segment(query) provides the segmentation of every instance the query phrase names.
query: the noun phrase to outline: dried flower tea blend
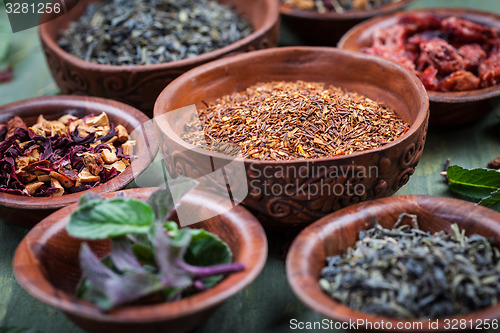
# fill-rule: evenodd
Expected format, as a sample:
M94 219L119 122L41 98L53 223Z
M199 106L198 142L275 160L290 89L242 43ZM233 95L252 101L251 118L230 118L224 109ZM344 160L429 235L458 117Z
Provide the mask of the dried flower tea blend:
M494 86L500 82L500 34L497 29L452 16L448 17L430 14L412 14L401 17L397 23L389 27L375 32L371 47L363 49L363 52L380 56L399 63L416 73L428 90L445 92L474 90Z
M45 119L42 114L38 118L37 123L30 127L19 117L14 117L6 124L0 125L0 192L26 196L60 196L86 190L108 181L124 171L130 163L135 141L131 140L129 134L124 126L111 124L105 112L98 115L88 115L80 119L68 113L57 120L50 121Z

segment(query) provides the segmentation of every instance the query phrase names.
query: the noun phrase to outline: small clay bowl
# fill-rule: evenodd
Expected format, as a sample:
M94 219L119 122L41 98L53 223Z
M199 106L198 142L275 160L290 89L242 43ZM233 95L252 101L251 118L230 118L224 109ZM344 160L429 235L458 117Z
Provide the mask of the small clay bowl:
M233 162L233 157L195 147L182 140L179 136L190 116L187 112L170 112L195 103L198 110L219 97L241 91L256 83L277 80L322 82L363 94L390 107L410 125L410 129L397 140L380 148L336 157L282 161L270 161L238 158L234 160L245 165L241 175L236 171L226 171L224 178L215 176L210 185L227 194L226 183L234 193L234 183L244 186L249 195L241 202L267 226L282 227L302 227L334 211L357 202L391 195L408 181L420 159L426 138L428 111L428 99L424 87L417 77L403 67L381 58L328 47L291 47L256 51L217 61L201 66L182 75L163 90L156 103L154 112L155 120L163 138L161 148L166 167L172 176L186 176L195 178L215 172L214 166L224 166ZM305 193L300 189L311 184L327 184L326 188L316 193ZM350 183L364 189L355 193L347 188Z
M233 261L244 264L245 270L230 275L209 290L173 302L125 306L104 314L95 306L87 301L77 299L74 295L76 286L81 275L78 259L78 254L82 240L71 237L64 231L69 219L69 214L77 208L76 204L64 208L47 217L28 233L17 249L13 261L14 274L22 287L39 300L63 312L76 324L89 332L104 333L119 332L123 333L164 332L173 333L191 331L208 319L221 303L241 290L252 282L262 270L267 257L267 241L264 231L256 219L241 206L190 226L192 228L202 228L215 234L228 244L233 254ZM182 205L188 205L195 211L217 211L221 203L214 197L193 193L182 199ZM122 191L126 196L146 200L155 188L143 188ZM99 257L109 252L109 240L87 242ZM113 197L118 193L107 193L104 197Z
M281 3L280 4L280 11L282 20L291 31L309 45L324 46L335 46L344 33L359 23L370 18L394 12L403 9L412 3L415 0L401 0L398 2L389 4L375 9L363 11L346 11L343 13L330 12L322 13L315 11L310 11L293 9Z
M457 92L445 92L427 91L430 102L430 125L444 126L462 125L474 122L482 118L494 109L500 101L500 85L496 85L491 87L469 91ZM487 26L494 27L500 30L500 14L471 9L459 8L437 8L435 9L418 9L395 13L381 17L373 18L354 27L345 34L338 43L338 47L343 49L361 52L362 48L371 46L372 42L372 37L375 31L389 27L397 23L402 16L414 14L431 14L447 16L454 16Z
M276 46L279 38L279 8L276 0L221 0L222 3L230 5L239 13L247 18L254 27L254 32L248 36L234 43L223 48L188 59L152 65L137 65L127 66L103 65L85 61L69 54L57 45L57 40L61 32L65 30L71 22L78 20L89 3L96 2L96 0L81 0L68 13L40 26L39 34L48 65L55 80L62 93L103 97L120 101L133 106L151 116L154 103L158 95L167 84L180 75L190 69L216 59L248 51ZM58 14L51 14L47 19Z
M155 135L148 135L147 140L139 135L135 138L136 142L134 153L137 157L128 168L112 179L89 190L65 195L58 197L28 197L4 193L0 193L0 214L4 221L24 227L30 228L44 218L58 209L78 201L81 195L90 191L100 194L121 189L131 182L134 178L145 170L157 155L158 147ZM19 116L30 126L36 123L37 118L41 113L48 120L56 120L61 116L69 113L79 117L91 114L97 115L103 112L107 114L110 121L116 125L122 124L130 133L137 128L144 125L146 131L151 125L147 116L133 107L115 101L92 97L68 96L50 96L30 99L5 105L0 107L0 124L4 124L14 116Z
M421 328L415 326L411 329L394 329L399 325L418 321L396 319L358 312L347 307L334 300L321 290L318 283L322 269L326 264L326 257L338 255L344 250L353 246L358 239L359 231L369 228L375 216L383 227L392 228L401 213L417 214L420 229L434 233L443 230L452 234L451 225L456 223L467 235L478 234L494 239L500 245L500 213L468 202L455 199L426 196L396 196L398 197L385 198L359 204L334 213L325 217L303 230L294 241L287 256L286 266L288 281L294 292L302 302L315 311L336 321L345 322L362 322L379 323L383 320L387 324L392 324L393 332L440 332L445 330L445 318L439 318L439 326L429 328L427 319L420 320L423 324ZM500 304L472 313L448 318L477 323L500 318ZM361 324L358 329L368 331Z

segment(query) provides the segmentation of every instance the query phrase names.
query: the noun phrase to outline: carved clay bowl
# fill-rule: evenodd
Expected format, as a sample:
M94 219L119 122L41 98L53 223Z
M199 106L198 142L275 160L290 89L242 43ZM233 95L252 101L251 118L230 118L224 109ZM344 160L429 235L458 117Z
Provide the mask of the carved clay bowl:
M454 125L462 125L474 122L482 118L494 109L500 101L500 85L470 91L456 92L445 92L427 91L430 102L430 117L429 121L431 125L445 126ZM397 23L400 17L406 15L416 13L435 14L447 16L456 16L480 24L493 27L500 29L500 14L470 9L458 8L439 8L437 9L418 9L395 13L381 17L375 18L360 24L354 27L345 34L338 43L338 47L343 49L361 52L362 48L371 46L373 33L382 28L386 28Z
M339 322L369 322L374 327L384 321L386 329L391 324L393 330L377 330L377 332L434 332L453 331L453 329L446 330L446 318L451 327L456 320L471 323L473 327L500 318L500 304L467 314L453 317L440 318L438 325L430 327L427 319L421 320L422 326L418 326L417 320L401 320L364 313L353 310L332 299L320 289L318 281L327 256L334 256L354 245L358 238L359 232L371 225L374 215L381 225L387 228L392 228L401 213L417 214L420 229L434 233L443 230L451 233L451 225L455 223L469 235L479 234L492 239L500 245L500 214L490 209L467 202L455 199L427 196L397 196L358 204L329 215L304 229L293 242L287 256L287 276L290 286L299 299L312 309L326 317ZM357 332L371 332L366 326L360 325ZM469 331L474 331L468 323ZM460 331L465 331L462 326Z
M78 201L81 195L90 191L100 194L101 193L112 192L123 188L146 169L151 163L157 154L158 146L155 135L144 136L136 132L137 136L132 138L136 140L135 153L137 158L133 160L131 165L121 173L107 182L97 186L93 189L57 197L28 197L4 193L0 193L0 218L4 221L24 227L30 228L44 218L58 209ZM132 107L116 101L93 97L67 96L50 96L35 98L0 106L0 123L3 124L16 115L20 117L30 126L36 123L38 115L43 114L47 120L56 120L62 115L70 113L78 117L82 117L89 114L99 114L105 111L110 121L116 125L121 124L126 128L129 133L144 125L146 132L150 126L148 116Z
M370 18L394 12L403 9L412 3L415 0L401 0L398 2L389 4L385 6L375 9L363 11L349 11L342 13L331 12L325 13L321 13L314 11L296 10L284 5L280 3L280 11L282 20L291 31L309 45L326 46L335 46L344 33L359 23Z
M69 218L69 214L78 207L74 204L58 211L46 218L30 231L17 248L13 261L14 274L21 286L37 299L63 312L76 324L89 332L104 333L115 332L128 333L161 332L175 333L191 331L208 319L221 303L247 286L256 278L264 266L267 256L267 242L265 234L260 224L244 207L238 207L211 218L190 226L194 228L202 228L215 234L228 244L233 254L233 260L244 264L245 270L232 274L207 291L173 302L142 305L128 305L105 314L90 302L77 299L74 295L75 289L81 274L78 261L78 254L82 240L71 237L64 231ZM208 198L193 191L182 199L181 205L187 205L195 211L218 211L220 202L214 197ZM125 196L146 200L155 189L150 188L124 190ZM109 251L109 241L93 241L88 244L98 255L103 256ZM117 193L107 193L104 197L114 197Z
M77 5L66 14L40 26L39 31L42 46L51 72L62 93L69 94L98 96L117 100L133 106L151 116L156 97L167 84L180 75L190 69L216 59L253 50L276 46L279 38L279 10L276 0L220 0L234 7L237 11L248 18L254 27L254 33L228 46L193 58L153 65L118 66L97 64L85 61L71 55L57 46L57 39L60 32L67 28L70 23L77 20L83 13L87 4L97 0L80 0Z
M264 225L278 227L302 227L334 211L358 202L392 195L408 181L420 159L426 138L428 113L428 99L424 87L415 75L398 65L380 58L334 48L302 47L292 47L257 51L203 65L182 75L163 90L155 105L155 120L163 138L163 143L160 148L169 173L173 176L188 176L194 178L210 174L220 167L230 164L233 159L229 156L194 147L178 137L189 117L187 113L171 111L193 104L202 109L205 103L222 96L243 90L256 83L277 80L293 81L297 80L323 82L361 93L370 98L385 103L411 125L409 130L394 142L380 148L338 157L284 161L266 161L238 158L233 161L244 163L243 175L232 175L230 171L221 176L214 178L210 185L224 193L227 183L233 192L241 193L241 188L234 188L230 180L235 178L248 194L241 203L255 214ZM301 191L305 187L322 189L314 192ZM361 191L353 191L356 184Z

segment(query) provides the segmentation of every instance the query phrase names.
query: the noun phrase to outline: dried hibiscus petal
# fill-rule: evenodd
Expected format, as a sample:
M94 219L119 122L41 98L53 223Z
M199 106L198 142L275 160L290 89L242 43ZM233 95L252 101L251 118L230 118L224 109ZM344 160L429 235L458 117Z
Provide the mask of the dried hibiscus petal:
M434 67L430 66L422 73L420 78L424 85L426 89L431 90L438 90L439 88L439 81L437 78L438 71Z
M423 57L428 61L430 65L434 66L440 73L447 74L463 69L465 65L464 59L459 55L457 50L443 39L436 38L429 41L426 41L421 44L421 50L422 54L421 57Z
M450 41L464 43L474 43L479 42L479 43L487 41L489 39L494 37L494 33L492 29L472 22L467 20L462 19L455 17L448 17L442 21L442 31L446 33Z
M487 59L480 64L479 69L479 77L481 80L481 87L486 87L493 86L500 83L500 53L497 53Z
M468 71L461 70L452 73L446 77L441 81L439 86L440 90L445 92L452 91L464 91L478 89L481 80L472 73Z

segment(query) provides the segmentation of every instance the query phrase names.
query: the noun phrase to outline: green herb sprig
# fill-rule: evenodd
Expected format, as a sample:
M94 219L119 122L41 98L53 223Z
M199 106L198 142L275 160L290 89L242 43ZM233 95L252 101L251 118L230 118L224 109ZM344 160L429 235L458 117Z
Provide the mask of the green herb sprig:
M471 200L476 202L480 205L500 211L500 172L490 169L477 168L475 169L468 169L455 165L447 168L446 171L446 176L450 190Z
M239 263L232 263L232 254L229 246L216 236L202 229L178 228L177 223L165 220L174 206L171 190L158 190L145 202L133 198L117 197L107 200L94 195L83 195L78 209L72 213L66 229L69 234L75 237L94 240L111 238L111 249L109 254L100 260L86 242L82 244L79 255L82 277L77 289L77 297L93 302L105 312L125 304L149 298L170 301L177 300L184 296L211 288L222 279L224 275L243 270L244 266ZM181 196L197 184L191 180L183 180L172 190Z

